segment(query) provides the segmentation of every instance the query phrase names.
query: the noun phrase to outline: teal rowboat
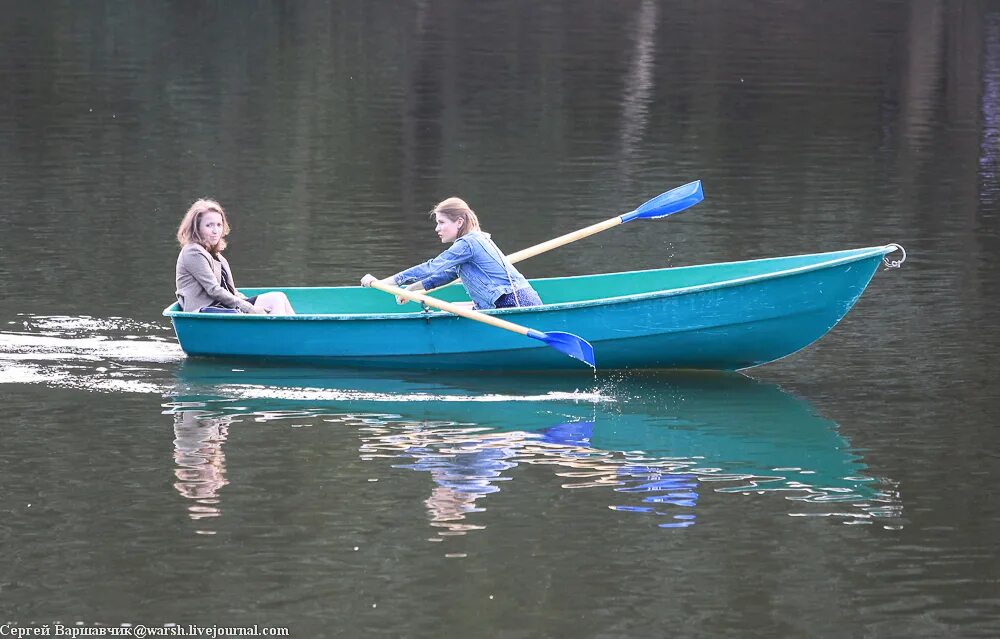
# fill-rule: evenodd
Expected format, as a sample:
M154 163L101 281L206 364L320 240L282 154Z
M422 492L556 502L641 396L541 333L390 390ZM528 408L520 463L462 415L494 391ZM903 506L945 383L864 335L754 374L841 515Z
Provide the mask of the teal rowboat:
M867 286L885 256L899 247L890 245L833 252L652 270L531 280L546 305L538 307L486 311L538 331L563 331L577 334L593 344L599 369L662 369L666 368L738 370L771 362L798 351L823 336L848 312ZM234 358L373 368L460 370L588 370L583 364L522 336L445 313L426 311L411 303L400 307L389 294L360 287L284 288L241 289L249 296L269 290L283 290L300 315L278 316L181 312L175 303L163 311L171 319L182 349L190 356ZM461 287L453 286L434 292L437 297L452 302L468 300Z

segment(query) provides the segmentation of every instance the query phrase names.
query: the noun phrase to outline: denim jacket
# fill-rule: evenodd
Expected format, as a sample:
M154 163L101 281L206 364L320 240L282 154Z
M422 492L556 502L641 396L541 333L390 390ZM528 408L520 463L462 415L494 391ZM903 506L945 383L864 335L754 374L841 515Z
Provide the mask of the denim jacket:
M426 291L451 282L460 277L467 293L478 309L494 309L497 298L514 291L531 288L526 279L507 260L488 234L478 231L472 231L460 237L446 250L434 258L395 275L394 280L399 287L419 280Z

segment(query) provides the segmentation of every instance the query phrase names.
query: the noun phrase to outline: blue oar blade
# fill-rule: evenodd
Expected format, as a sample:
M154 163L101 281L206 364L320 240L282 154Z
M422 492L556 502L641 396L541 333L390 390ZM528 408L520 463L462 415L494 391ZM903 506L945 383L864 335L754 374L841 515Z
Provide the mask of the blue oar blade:
M571 333L559 332L542 332L529 329L528 336L543 342L549 346L571 357L579 360L595 368L594 350L591 344L585 340Z
M664 217L684 210L704 200L704 195L700 179L666 192L648 201L632 212L622 215L621 219L623 223L636 219L654 219Z

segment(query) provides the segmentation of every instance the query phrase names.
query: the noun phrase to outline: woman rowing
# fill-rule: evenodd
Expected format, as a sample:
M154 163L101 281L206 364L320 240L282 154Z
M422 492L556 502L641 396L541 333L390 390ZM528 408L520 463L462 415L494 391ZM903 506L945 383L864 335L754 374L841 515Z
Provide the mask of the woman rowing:
M512 265L489 235L481 230L477 216L465 201L454 196L438 203L430 213L436 223L435 230L442 242L453 244L436 257L385 279L383 283L395 286L407 286L408 290L420 292L440 287L460 277L463 285L476 310L542 305L541 299L521 273ZM369 274L362 277L361 284L367 287L378 279ZM397 302L401 304L408 301L397 296Z

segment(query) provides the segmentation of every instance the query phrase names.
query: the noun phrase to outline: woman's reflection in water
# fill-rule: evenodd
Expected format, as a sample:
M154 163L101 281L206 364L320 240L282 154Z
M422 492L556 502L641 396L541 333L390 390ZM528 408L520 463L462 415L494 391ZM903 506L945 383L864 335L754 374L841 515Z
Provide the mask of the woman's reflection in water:
M187 511L192 520L218 517L221 513L218 496L220 489L229 483L225 478L225 456L221 447L228 437L228 428L231 418L200 411L179 411L174 414L174 459L176 466L174 473L177 480L173 485L181 495L193 501ZM213 534L208 531L198 531L207 534Z
M432 526L445 529L437 533L443 536L463 534L468 531L482 529L486 526L462 523L468 513L482 512L486 509L475 504L482 497L500 491L497 482L511 480L509 476L503 476L504 471L517 467L519 461L532 463L545 459L557 463L560 457L574 459L584 452L589 452L589 439L593 424L589 422L557 425L538 435L519 431L507 433L474 434L461 431L429 431L421 435L427 439L419 444L408 448L406 454L416 459L415 463L401 467L422 471L428 471L436 484L425 503Z
M435 485L425 503L432 526L437 527L441 536L459 535L486 527L465 522L467 514L485 511L485 507L476 504L482 497L500 491L498 482L513 479L503 474L522 463L552 466L561 477L573 479L563 487L572 488L594 486L613 487L616 492L631 494L624 504L611 504L613 510L646 513L662 518L659 526L665 528L687 527L695 523L695 509L698 497L696 475L682 471L692 463L673 460L657 460L646 463L637 463L609 452L595 450L591 445L594 422L584 421L556 425L540 432L476 433L460 430L411 431L402 437L394 433L383 440L369 440L362 450L375 451L385 444L404 456L414 458L413 463L395 466L430 473Z
M429 446L414 447L406 452L416 457L415 463L403 467L424 471L429 471L436 485L425 502L432 526L443 528L439 535L460 535L470 530L481 530L484 526L461 523L467 513L485 511L476 505L476 500L501 489L493 483L507 479L501 473L517 465L507 460L512 458L519 443L506 436L494 436L479 440L471 439L451 447L443 447L435 450Z

